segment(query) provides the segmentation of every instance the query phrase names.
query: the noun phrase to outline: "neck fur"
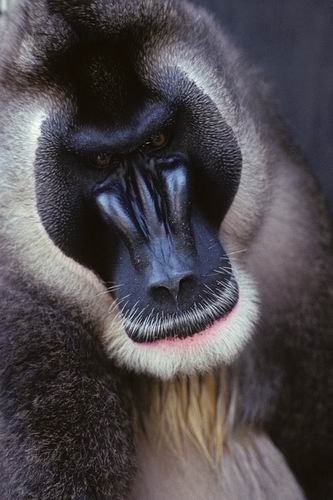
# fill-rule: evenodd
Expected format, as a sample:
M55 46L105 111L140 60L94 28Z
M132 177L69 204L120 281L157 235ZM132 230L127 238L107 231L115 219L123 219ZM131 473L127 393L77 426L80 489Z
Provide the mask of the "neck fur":
M142 380L136 394L137 404L134 417L136 433L147 440L155 446L167 446L173 448L179 456L184 448L185 443L189 442L198 449L200 453L205 455L210 462L220 461L226 439L232 425L232 408L233 404L229 394L226 369L222 369L217 372L203 375L183 376L167 382L162 382L154 380Z

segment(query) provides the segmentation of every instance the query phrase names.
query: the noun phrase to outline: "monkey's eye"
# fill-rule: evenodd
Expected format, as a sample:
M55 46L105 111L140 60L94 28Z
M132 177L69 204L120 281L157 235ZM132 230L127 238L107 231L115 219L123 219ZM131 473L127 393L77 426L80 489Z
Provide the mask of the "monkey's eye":
M110 154L106 153L98 153L94 158L94 162L96 167L99 168L106 168L110 166L112 162L112 157Z
M170 137L168 133L166 132L162 132L152 136L142 147L143 150L150 151L155 151L163 148L166 147L169 141Z

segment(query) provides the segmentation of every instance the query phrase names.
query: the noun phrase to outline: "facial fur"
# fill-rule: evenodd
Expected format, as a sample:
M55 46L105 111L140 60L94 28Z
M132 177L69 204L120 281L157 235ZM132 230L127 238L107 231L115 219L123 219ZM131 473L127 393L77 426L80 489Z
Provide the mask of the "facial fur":
M9 86L5 90L8 96L6 140L11 149L11 157L2 155L4 181L2 199L14 224L4 221L8 253L19 247L29 273L82 306L102 328L106 349L117 364L165 378L181 373L204 371L219 363L233 361L250 339L258 314L258 300L255 281L246 267L246 254L260 227L269 172L264 167L266 154L257 129L241 103L248 98L244 90L236 100L228 85L212 85L224 67L228 68L232 79L237 62L228 56L229 41L219 34L215 42L220 64L204 58L200 42L184 45L179 22L195 23L204 36L207 14L194 12L186 3L175 11L173 3L143 4L144 15L151 20L151 31L143 35L134 9L132 15L138 31L119 23L117 4L97 2L95 12L73 18L70 9L58 15L55 1L50 13L50 45L42 51L38 43L42 19L32 20L32 32L24 35L17 47L17 66L5 71L19 74L26 83L13 99ZM166 130L171 139L163 149L140 151L152 136ZM113 160L104 168L95 168L95 160L102 153ZM111 23L98 24L98 8L106 8ZM170 293L169 282L177 276L177 298ZM161 19L174 25L173 29L161 30ZM16 170L10 169L14 141ZM86 44L84 65L78 56L82 51L82 44ZM43 85L34 80L34 73L43 75ZM17 110L22 118L18 126Z

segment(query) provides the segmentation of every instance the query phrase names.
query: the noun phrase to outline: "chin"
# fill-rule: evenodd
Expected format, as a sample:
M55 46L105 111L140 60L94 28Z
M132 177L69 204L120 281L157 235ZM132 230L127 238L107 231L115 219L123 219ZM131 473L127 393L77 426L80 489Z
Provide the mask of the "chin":
M160 379L170 379L178 375L189 375L206 372L222 364L231 364L241 352L252 337L258 316L258 298L255 284L249 276L243 272L239 272L237 276L237 288L233 287L234 293L229 292L228 305L223 312L216 310L215 317L207 311L207 320L205 325L203 320L193 324L198 326L182 331L176 320L173 330L169 321L167 329L163 329L160 324L156 325L155 335L150 327L150 336L133 336L130 325L123 321L120 314L116 315L106 329L104 336L107 351L111 358L115 360L116 364L131 371L148 374ZM192 318L188 316L190 324Z

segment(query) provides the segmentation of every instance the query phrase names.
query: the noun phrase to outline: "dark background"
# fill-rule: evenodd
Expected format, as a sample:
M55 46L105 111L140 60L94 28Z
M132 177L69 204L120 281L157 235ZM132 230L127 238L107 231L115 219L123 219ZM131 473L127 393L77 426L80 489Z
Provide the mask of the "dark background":
M333 208L333 0L196 0L215 13L220 23L232 36L237 45L241 47L253 62L262 68L271 83L281 113L295 143L300 146L304 156L317 176Z

